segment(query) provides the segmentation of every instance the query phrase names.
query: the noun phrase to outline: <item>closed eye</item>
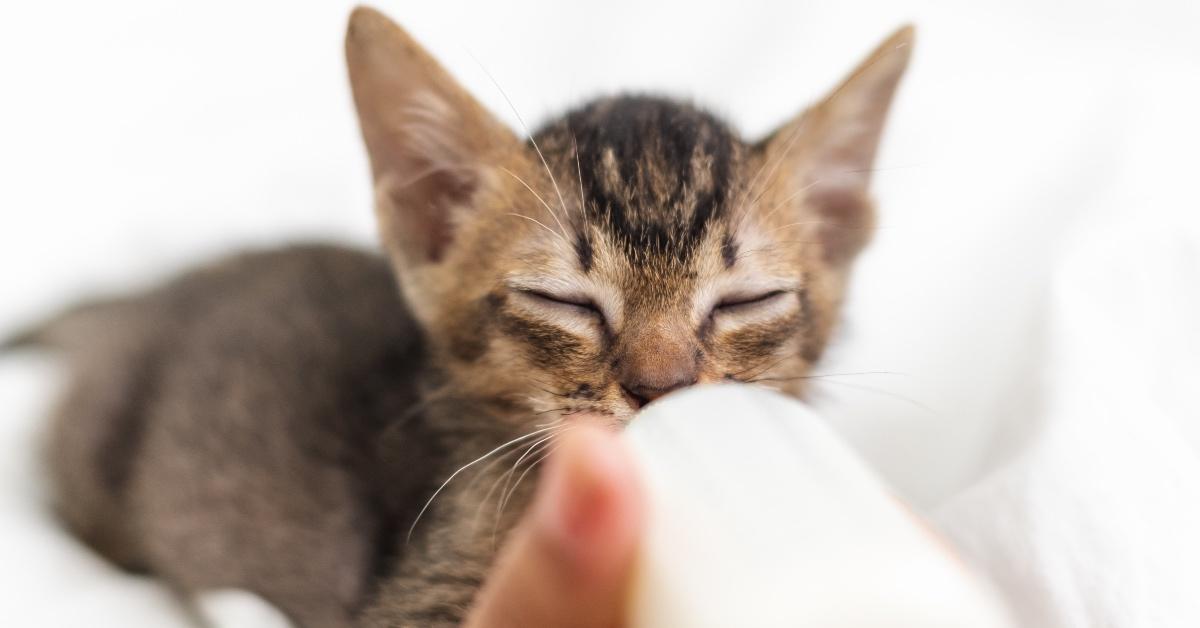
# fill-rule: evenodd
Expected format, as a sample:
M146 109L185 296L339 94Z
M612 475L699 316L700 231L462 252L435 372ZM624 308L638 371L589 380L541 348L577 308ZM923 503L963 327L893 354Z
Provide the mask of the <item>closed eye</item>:
M572 310L579 313L597 317L603 323L604 315L594 301L586 297L571 295L559 295L533 289L522 288L517 291L521 294L542 305L555 308Z
M774 290L768 292L756 294L744 295L733 295L725 297L713 307L713 312L729 312L746 311L773 303L779 298L788 293L786 290Z

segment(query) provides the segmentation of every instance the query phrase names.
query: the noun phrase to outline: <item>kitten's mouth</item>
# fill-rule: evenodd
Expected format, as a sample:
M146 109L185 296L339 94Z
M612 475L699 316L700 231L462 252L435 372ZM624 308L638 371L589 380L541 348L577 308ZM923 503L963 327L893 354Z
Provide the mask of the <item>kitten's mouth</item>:
M624 401L630 408L632 413L640 412L648 405L656 402L663 397L684 389L690 388L700 382L694 378L690 381L683 382L664 388L656 388L643 386L635 387L619 386Z
M623 400L627 403L633 412L637 412L651 401L650 398L640 395L634 392L622 385L620 388Z
M564 417L571 422L582 421L596 423L616 429L621 429L631 421L648 405L655 403L661 398L670 394L691 387L687 386L676 387L669 391L662 391L657 394L645 395L632 391L623 386L619 386L620 394L620 400L607 407L601 406L579 410L567 413Z
M618 384L614 386L605 386L597 388L598 394L592 393L587 399L568 409L562 409L560 415L562 422L574 424L581 422L595 424L614 429L621 429L650 404L656 403L663 397L696 385L692 383L663 389L633 388ZM592 391L591 387L585 384L580 387Z

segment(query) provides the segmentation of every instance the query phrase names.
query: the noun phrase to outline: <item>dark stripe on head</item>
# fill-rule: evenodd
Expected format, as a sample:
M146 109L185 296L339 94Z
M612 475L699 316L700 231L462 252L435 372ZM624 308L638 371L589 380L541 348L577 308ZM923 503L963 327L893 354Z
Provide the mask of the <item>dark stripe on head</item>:
M731 234L727 233L723 236L721 249L722 257L726 268L728 269L733 267L737 261L738 247Z
M588 234L585 232L579 234L575 242L575 248L582 270L586 273L590 271L592 267L594 259L594 253L592 244Z
M594 102L567 115L564 123L541 132L547 136L562 135L572 139L559 143L576 146L586 204L584 214L586 221L604 231L634 256L654 256L681 261L687 258L713 222L727 215L742 144L727 126L712 116L690 106L655 97L622 97Z

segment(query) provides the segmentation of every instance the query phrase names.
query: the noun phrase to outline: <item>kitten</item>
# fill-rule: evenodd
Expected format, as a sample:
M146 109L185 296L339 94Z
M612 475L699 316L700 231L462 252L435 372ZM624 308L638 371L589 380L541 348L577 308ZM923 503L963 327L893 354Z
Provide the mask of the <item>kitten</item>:
M72 354L75 379L53 422L48 454L63 520L84 540L123 567L155 573L183 591L239 586L261 594L302 626L457 626L532 487L526 479L576 413L600 414L618 428L644 406L672 390L704 382L750 381L800 395L806 374L829 339L853 259L868 239L874 217L866 188L886 112L909 55L913 32L903 28L828 97L759 143L744 143L720 120L690 105L649 97L609 97L575 109L523 141L488 113L400 28L372 9L359 8L350 19L346 47L351 83L375 182L376 212L387 257L330 246L306 246L240 256L190 274L150 293L78 308L18 341L62 347Z

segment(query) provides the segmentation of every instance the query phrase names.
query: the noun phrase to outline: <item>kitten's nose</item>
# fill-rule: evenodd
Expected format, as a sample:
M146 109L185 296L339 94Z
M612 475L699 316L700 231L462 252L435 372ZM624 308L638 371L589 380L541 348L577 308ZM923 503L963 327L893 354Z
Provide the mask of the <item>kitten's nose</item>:
M633 325L620 357L620 365L616 378L627 402L636 410L672 391L695 384L698 380L700 368L700 352L688 329L671 325L667 322L650 320Z
M695 351L685 347L675 350L659 345L652 345L641 351L626 356L626 368L620 373L619 382L626 399L634 409L639 409L649 403L675 390L696 384L699 372Z
M696 378L693 376L688 379L682 379L666 386L650 386L643 384L630 384L622 383L621 388L626 398L635 409L639 409L654 400L674 390L686 387L696 383Z

